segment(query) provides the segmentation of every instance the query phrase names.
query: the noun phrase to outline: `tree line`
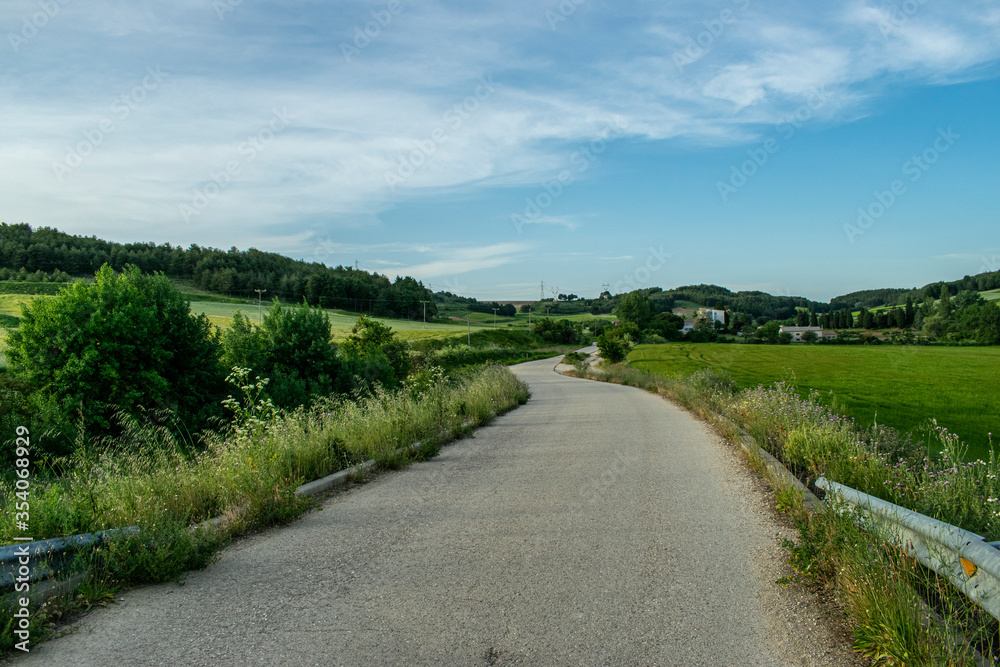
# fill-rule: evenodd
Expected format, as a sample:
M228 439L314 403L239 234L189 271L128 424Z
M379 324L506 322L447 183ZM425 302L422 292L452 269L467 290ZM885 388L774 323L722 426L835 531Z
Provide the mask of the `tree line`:
M131 264L146 273L161 272L170 278L188 280L200 289L234 296L253 297L259 289L268 296L296 303L304 299L309 305L339 308L386 317L415 319L423 316L423 301L427 301L427 316L436 315L436 307L422 283L411 277L396 277L394 281L383 275L343 266L329 267L321 263L295 260L279 254L250 249L243 252L234 247L226 251L192 244L187 249L169 244L139 243L120 244L91 237L66 234L50 227L33 228L29 225L0 223L0 272L7 270L8 279L29 280L28 276L52 276L62 280L65 274L79 277L92 275L105 264L118 272Z
M920 288L888 288L856 291L831 299L830 305L833 310L846 308L852 310L863 308L869 309L884 306L902 306L907 299L918 303L924 301L928 298L937 299L943 286L947 288L950 296L956 296L962 291L981 292L1000 289L1000 271L990 271L971 276L967 275L958 280L930 283Z

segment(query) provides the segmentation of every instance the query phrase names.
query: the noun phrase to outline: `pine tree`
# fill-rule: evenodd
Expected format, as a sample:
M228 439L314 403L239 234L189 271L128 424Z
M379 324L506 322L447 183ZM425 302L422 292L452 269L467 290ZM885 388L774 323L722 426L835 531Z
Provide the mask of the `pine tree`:
M818 326L818 321L816 312L814 306L810 311L810 317L809 326L814 326L812 327Z
M942 318L946 319L950 317L952 308L951 310L950 292L946 284L942 283L941 285L940 302L940 311Z

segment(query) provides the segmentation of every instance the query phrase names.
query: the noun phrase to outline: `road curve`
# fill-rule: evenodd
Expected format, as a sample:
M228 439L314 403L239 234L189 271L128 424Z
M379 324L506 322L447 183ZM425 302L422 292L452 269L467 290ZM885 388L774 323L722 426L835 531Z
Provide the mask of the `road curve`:
M564 377L553 372L554 359L513 368L531 386L532 400L469 438L444 448L439 456L333 496L296 523L235 542L208 570L189 574L184 583L141 588L121 595L119 603L81 619L78 630L13 659L16 665L390 665L851 665L855 661L842 632L832 628L810 594L773 583L787 572L778 539L791 531L769 509L763 490L733 451L703 424L659 397L631 388Z

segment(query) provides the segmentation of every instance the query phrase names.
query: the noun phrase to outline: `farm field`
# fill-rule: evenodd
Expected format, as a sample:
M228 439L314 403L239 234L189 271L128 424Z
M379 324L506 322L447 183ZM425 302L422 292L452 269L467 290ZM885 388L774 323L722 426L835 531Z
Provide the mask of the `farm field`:
M443 337L463 334L466 330L466 325L462 323L449 324L427 323L425 327L422 321L375 318L390 326L404 339L410 340L433 337ZM240 304L203 301L191 302L191 312L195 314L205 313L211 322L222 329L228 327L236 311L240 311L256 322L258 312L256 304ZM358 315L336 310L324 310L330 317L334 340L344 340L356 322ZM54 298L47 296L8 294L0 294L0 314L20 316L21 312L20 305L36 298ZM483 327L474 320L472 328ZM2 358L3 345L0 341L0 358ZM266 301L263 307L266 313L267 305Z
M374 318L391 327L401 338L410 340L424 338L458 335L466 331L465 323L445 324L427 322L426 326L422 321ZM253 321L257 321L258 309L256 304L250 305L204 301L191 303L191 312L195 314L205 313L212 323L221 328L227 328L238 309ZM329 316L334 340L341 340L346 338L357 321L359 315L337 310L325 309L324 312ZM264 310L265 314L268 306L265 302Z
M710 367L729 371L741 388L785 380L795 384L801 394L817 389L822 400L855 419L859 424L882 423L913 434L916 439L926 439L921 428L928 418L935 417L940 425L958 434L969 447L968 457L987 459L990 445L989 433L1000 434L1000 348L969 348L906 346L850 346L669 344L638 346L629 356L629 362L636 368L665 375L686 375L701 368Z
M455 317L471 319L474 327L477 322L490 327L494 324L494 315L490 313L484 313L461 310L447 310L438 315L442 317ZM565 319L573 322L588 321L595 319L613 320L615 316L608 314L595 315L588 313L581 313L569 314L551 313L549 317L554 320L560 320ZM510 326L517 328L528 328L528 313L519 313L514 317L496 316L496 324L497 328ZM535 322L545 317L544 311L532 311L530 321Z

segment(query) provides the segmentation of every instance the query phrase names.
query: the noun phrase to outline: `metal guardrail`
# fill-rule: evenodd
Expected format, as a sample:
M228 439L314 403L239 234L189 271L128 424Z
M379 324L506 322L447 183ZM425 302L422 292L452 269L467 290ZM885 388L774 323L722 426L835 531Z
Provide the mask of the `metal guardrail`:
M139 528L134 526L125 528L17 544L0 547L0 594L8 594L14 589L15 583L27 581L31 586L32 593L45 592L58 588L58 579L69 580L81 573L70 573L70 567L77 554L102 542L126 534L138 534ZM22 567L27 567L28 572L26 576L20 571ZM36 586L40 581L46 584Z
M926 516L821 477L816 481L816 485L883 524L890 534L906 552L924 565L950 580L955 586L994 617L1000 620L1000 554L995 543L987 543L983 537L960 528Z

